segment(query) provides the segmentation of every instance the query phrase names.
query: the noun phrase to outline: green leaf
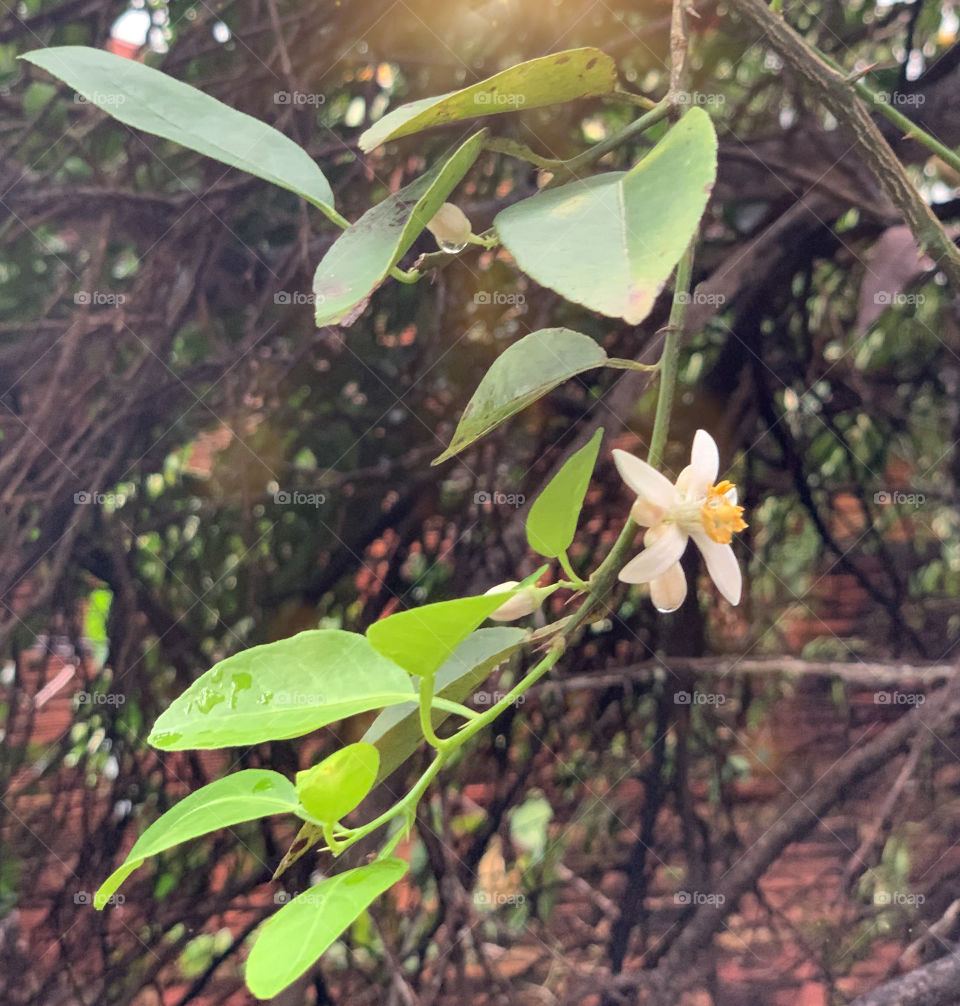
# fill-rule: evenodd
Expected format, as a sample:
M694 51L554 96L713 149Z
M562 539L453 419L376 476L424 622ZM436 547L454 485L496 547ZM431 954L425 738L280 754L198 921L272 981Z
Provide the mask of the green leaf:
M294 813L299 805L294 785L284 775L268 770L250 769L232 774L205 786L183 799L147 828L134 845L123 864L107 878L96 893L93 904L101 910L126 878L148 858L183 842L225 827L279 813Z
M379 654L363 635L337 630L309 630L284 640L257 646L225 659L201 676L159 717L148 740L153 746L166 750L201 749L254 744L269 740L297 737L357 713L410 700L414 695L405 671Z
M480 629L470 635L454 652L436 673L434 681L435 694L450 701L462 702L505 660L525 644L528 634L525 630L512 627L499 626ZM386 709L373 721L361 740L374 745L380 751L380 765L376 782L382 781L407 759L423 741L417 702L407 702ZM323 837L320 827L307 822L301 828L274 874L277 878ZM434 707L431 713L433 726L436 730L451 713Z
M396 613L371 625L367 631L367 637L374 648L410 674L422 677L432 676L466 638L494 611L519 591L515 589L491 595L486 594L430 604Z
M325 177L309 154L284 134L257 119L237 111L189 85L135 61L97 49L81 46L64 46L38 50L25 54L22 58L49 72L119 121L177 143L291 191L324 209L334 206L334 195Z
M463 143L448 160L439 163L407 186L378 203L338 237L317 267L313 285L316 302L316 324L351 324L363 310L370 295L407 251L475 161L482 147L484 132L480 131Z
M450 458L489 432L502 422L531 404L568 379L582 372L604 366L608 361L606 352L589 336L564 328L549 328L531 333L510 346L496 359L467 405L448 448L431 463L436 465Z
M598 454L604 429L600 427L586 445L573 454L550 481L532 505L527 518L526 531L530 546L541 555L554 558L564 553L573 541L579 516Z
M327 823L335 823L359 805L373 786L377 777L380 760L379 751L371 743L359 742L347 746L335 752L314 767L297 773L296 780L296 791L304 808L316 820Z
M360 148L368 152L384 142L442 124L489 114L539 107L613 92L617 78L616 66L611 58L596 48L581 48L553 54L518 64L478 83L457 91L408 103L394 109L360 136Z
M434 695L455 702L462 702L505 660L524 645L529 633L522 629L504 626L478 629L462 642L436 673L434 681ZM412 702L385 709L366 730L362 740L375 745L379 749L381 757L378 781L383 780L410 756L423 740L417 704ZM451 714L435 707L430 714L435 731Z
M246 966L246 983L251 992L260 999L270 999L302 975L370 904L403 876L408 866L403 860L391 858L376 861L324 880L291 900L266 922L251 951Z
M659 293L695 233L715 181L717 140L712 123L704 109L693 108L668 132L658 145L628 172L607 173L546 190L504 209L494 220L497 232L519 267L543 285L592 310L638 324L649 314Z

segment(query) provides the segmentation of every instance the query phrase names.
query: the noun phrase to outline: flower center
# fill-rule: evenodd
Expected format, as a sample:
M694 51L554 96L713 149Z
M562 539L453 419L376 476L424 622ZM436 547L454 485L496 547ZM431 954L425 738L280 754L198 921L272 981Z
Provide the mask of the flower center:
M735 486L730 482L725 480L708 488L706 496L700 507L700 516L704 532L715 542L726 545L731 543L733 533L741 531L748 526L742 518L744 508L732 503L727 499L727 495Z

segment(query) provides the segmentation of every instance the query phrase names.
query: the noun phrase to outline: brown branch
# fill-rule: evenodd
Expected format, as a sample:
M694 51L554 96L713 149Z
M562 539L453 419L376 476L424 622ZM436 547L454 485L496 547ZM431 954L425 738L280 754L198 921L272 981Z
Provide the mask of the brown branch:
M960 289L960 253L912 182L865 106L842 74L824 62L788 24L784 18L774 12L761 0L731 0L730 9L763 34L767 43L785 62L809 84L825 108L852 134L863 157L888 197L901 211L921 250L927 251L948 277L955 289Z

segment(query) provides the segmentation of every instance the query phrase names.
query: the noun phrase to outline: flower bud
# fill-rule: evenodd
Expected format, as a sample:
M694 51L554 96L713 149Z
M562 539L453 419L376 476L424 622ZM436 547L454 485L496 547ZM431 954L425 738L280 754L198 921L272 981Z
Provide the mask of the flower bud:
M426 226L436 239L439 246L445 250L455 249L460 250L467 244L472 232L472 226L469 220L459 207L451 203L444 203Z
M540 591L527 588L521 591L495 610L489 617L497 621L511 621L526 616L538 609L543 600ZM517 581L507 581L485 591L487 595L510 591L519 585Z

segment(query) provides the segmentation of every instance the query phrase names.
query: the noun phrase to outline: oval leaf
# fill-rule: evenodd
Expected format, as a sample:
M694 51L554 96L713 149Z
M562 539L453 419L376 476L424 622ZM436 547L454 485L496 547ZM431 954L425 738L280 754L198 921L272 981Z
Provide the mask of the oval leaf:
M202 787L178 803L147 828L134 845L123 864L101 885L94 898L95 908L102 909L126 878L148 858L185 841L225 827L279 813L294 813L299 806L294 785L284 776L270 770L250 769L233 774Z
M396 613L373 624L367 629L367 637L374 648L410 674L422 677L432 676L462 642L494 611L517 593L519 588L495 594L487 594L434 603Z
M167 750L202 749L254 744L269 740L293 738L357 713L414 699L408 676L399 667L379 654L363 635L337 630L309 630L284 640L257 646L225 659L201 676L159 717L148 740L153 746Z
M580 513L599 450L603 432L601 427L586 445L573 454L550 481L532 505L526 521L527 538L532 548L543 556L554 558L565 552L573 540Z
M466 407L448 448L431 463L436 465L450 458L489 432L506 419L520 411L571 377L588 370L603 366L608 360L606 352L589 336L564 328L549 328L531 333L510 346L495 360Z
M37 50L22 57L65 83L119 121L181 145L294 192L322 209L334 207L334 197L326 177L307 152L284 134L256 118L240 112L189 85L143 64L92 47L64 46Z
M377 777L380 760L379 750L371 744L358 741L335 752L314 767L296 774L296 791L302 805L311 816L320 822L335 823L359 805L372 787Z
M525 644L529 632L515 627L499 626L479 629L466 639L436 673L434 681L435 694L450 701L461 702L500 664ZM382 781L409 757L423 741L417 702L412 701L384 709L366 730L362 740L376 746L380 754L380 764L376 782ZM274 874L275 880L323 837L321 828L307 821L301 828ZM430 716L435 730L448 718L450 712L434 707Z
M370 295L410 247L475 161L480 152L485 134L482 130L463 143L449 159L438 164L407 186L378 203L338 237L317 267L313 285L316 302L316 324L350 324L358 317Z
M287 903L264 925L249 956L246 967L246 985L261 1000L273 997L303 974L373 901L402 877L408 868L403 860L391 858L379 860L324 880Z
M521 268L543 285L592 310L637 324L649 314L659 293L695 233L715 181L717 140L712 123L704 109L692 108L630 172L612 172L546 190L503 210L494 220L498 234Z
M368 152L386 141L446 123L496 113L539 107L612 92L617 80L616 66L611 58L596 48L581 48L553 54L519 64L464 89L408 103L394 109L360 136L360 148Z

